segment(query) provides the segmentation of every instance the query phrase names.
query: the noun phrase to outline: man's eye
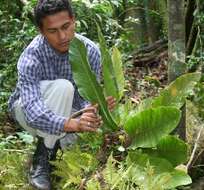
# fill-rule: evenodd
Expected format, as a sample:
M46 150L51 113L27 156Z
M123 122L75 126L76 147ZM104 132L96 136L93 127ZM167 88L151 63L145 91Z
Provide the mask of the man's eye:
M67 24L63 26L63 29L68 29L70 25L71 24Z
M55 30L49 30L49 33L55 33L57 31Z

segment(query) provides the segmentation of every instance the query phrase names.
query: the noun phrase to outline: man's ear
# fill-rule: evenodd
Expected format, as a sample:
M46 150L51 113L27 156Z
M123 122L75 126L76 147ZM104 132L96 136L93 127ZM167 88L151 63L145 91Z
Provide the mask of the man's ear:
M76 20L74 16L73 16L72 20L73 20L74 25L76 28Z
M45 31L44 32L43 28L38 28L38 30L41 35L46 36Z
M72 16L71 18L74 23L76 21L75 16Z
M44 33L42 28L40 27L37 28L37 29L39 33L43 34Z

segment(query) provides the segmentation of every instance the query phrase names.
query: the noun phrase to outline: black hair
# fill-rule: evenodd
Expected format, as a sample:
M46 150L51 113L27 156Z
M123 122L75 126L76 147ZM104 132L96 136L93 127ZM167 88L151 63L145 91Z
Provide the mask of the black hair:
M34 10L34 14L35 22L37 26L37 27L42 28L42 19L46 17L47 16L52 15L59 12L63 11L67 11L70 17L72 17L74 16L72 8L70 3L69 0L38 0L38 2Z

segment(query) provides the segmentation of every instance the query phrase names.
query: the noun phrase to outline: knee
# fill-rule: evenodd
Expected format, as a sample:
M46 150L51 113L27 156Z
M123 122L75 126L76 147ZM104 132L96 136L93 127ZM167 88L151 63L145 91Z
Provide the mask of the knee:
M65 79L58 79L54 81L55 85L55 86L59 92L66 92L68 94L74 94L74 87L70 81Z

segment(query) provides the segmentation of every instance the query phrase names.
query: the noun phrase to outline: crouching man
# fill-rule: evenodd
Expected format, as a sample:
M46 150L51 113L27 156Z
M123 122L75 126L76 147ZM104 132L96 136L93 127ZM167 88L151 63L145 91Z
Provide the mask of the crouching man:
M72 73L71 66L69 62L69 45L71 40L75 37L79 38L85 45L87 49L90 66L99 79L100 77L100 53L98 48L92 41L87 38L75 33L75 18L70 4L68 0L39 0L34 11L35 21L40 33L31 42L23 51L18 61L18 81L14 92L9 99L9 108L12 115L20 125L38 139L37 145L33 157L33 162L29 174L29 180L32 185L38 189L45 190L51 190L51 184L50 177L51 167L49 161L55 160L57 151L60 147L74 143L77 132L95 132L102 122L101 118L97 113L97 106L89 104L79 96L75 82L72 77ZM107 100L110 111L114 107L115 101L112 97L108 97ZM71 114L82 109L82 115L77 118L70 118Z

